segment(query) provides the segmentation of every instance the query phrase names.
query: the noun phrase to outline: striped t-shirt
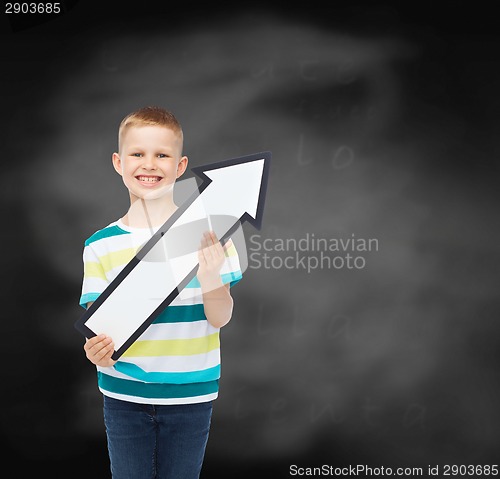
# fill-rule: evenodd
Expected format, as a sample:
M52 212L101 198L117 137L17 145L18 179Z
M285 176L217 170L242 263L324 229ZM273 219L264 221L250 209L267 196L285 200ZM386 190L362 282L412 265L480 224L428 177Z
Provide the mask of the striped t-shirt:
M103 394L115 398L139 403L156 404L183 404L209 401L217 398L220 373L220 352L219 329L214 327L208 322L204 312L202 293L198 280L195 276L186 287L124 353L113 367L97 367L98 387ZM89 302L95 301L111 282L135 255L141 246L151 238L152 232L147 228L132 228L119 220L98 231L86 240L83 253L84 273L80 305L85 308ZM235 246L230 241L225 251L226 259L221 271L222 282L231 286L237 283L242 276Z

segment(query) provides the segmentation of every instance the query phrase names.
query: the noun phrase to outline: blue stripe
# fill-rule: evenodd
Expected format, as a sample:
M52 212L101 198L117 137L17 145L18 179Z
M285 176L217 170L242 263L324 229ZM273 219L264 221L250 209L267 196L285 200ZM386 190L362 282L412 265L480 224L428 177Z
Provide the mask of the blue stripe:
M173 306L174 305L170 305L154 320L154 324L156 324L186 322L191 322L203 320L207 320L204 311L204 305L200 303L201 304Z
M100 293L96 293L90 292L92 293L86 293L81 296L79 304L84 308L87 309L87 303L95 301L100 295Z
M117 225L113 225L105 228L96 232L84 242L85 246L87 246L92 243L101 239L124 234L130 234L130 232L124 230Z
M224 285L225 284L230 283L230 287L234 286L237 283L242 279L242 274L240 270L228 273L221 274L221 278ZM200 288L200 284L196 275L186 286L185 288Z
M220 365L202 370L186 372L147 372L138 366L127 362L119 361L113 366L116 370L135 379L149 383L159 383L182 384L205 382L216 380L220 378Z
M98 371L98 384L100 388L114 393L145 398L183 398L200 396L218 392L218 380L206 382L186 384L148 383L123 379L110 376Z

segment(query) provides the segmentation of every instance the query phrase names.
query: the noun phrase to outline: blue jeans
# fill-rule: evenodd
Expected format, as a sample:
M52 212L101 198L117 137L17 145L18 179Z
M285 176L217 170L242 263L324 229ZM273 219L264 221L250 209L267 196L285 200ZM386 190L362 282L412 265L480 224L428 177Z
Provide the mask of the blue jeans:
M114 479L199 479L209 433L212 411L212 402L180 405L150 405L127 402L104 396L104 407L103 407L112 477Z

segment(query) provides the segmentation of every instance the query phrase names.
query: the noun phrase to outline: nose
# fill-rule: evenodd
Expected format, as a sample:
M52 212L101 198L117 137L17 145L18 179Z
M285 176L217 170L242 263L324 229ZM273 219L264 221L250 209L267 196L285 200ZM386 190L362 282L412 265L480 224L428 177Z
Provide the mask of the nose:
M157 168L156 159L155 155L145 155L144 157L143 166L144 168L149 170L153 170Z

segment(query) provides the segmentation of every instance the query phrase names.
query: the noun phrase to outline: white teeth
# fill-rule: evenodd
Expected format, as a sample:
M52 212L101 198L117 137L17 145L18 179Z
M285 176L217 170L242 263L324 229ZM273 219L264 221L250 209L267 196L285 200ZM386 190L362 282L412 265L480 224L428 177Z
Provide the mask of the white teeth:
M140 181L154 183L152 182L157 182L161 179L158 177L153 177L139 176L138 179Z

